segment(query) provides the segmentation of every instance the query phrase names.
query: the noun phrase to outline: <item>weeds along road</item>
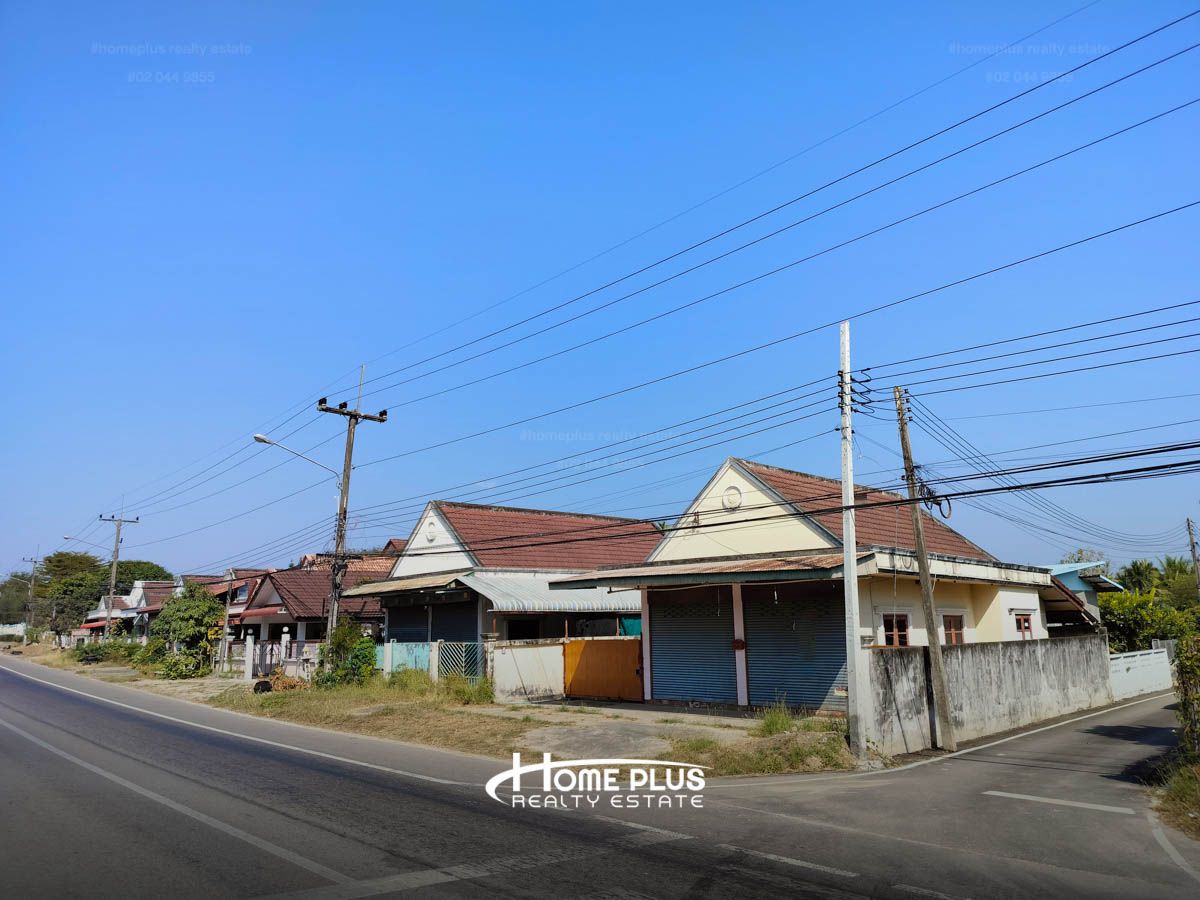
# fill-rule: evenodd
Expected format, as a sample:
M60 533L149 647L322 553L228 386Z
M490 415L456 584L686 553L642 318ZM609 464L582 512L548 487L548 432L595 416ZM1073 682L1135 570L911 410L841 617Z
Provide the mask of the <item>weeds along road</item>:
M9 658L0 662L0 753L4 776L0 814L6 893L16 897L371 897L416 892L448 896L647 897L750 896L999 897L1195 897L1200 890L1200 845L1156 822L1136 775L1174 740L1169 696L1151 699L916 768L863 776L825 776L711 781L700 810L562 812L511 808L487 797L481 785L507 765L495 760L252 718L92 680Z

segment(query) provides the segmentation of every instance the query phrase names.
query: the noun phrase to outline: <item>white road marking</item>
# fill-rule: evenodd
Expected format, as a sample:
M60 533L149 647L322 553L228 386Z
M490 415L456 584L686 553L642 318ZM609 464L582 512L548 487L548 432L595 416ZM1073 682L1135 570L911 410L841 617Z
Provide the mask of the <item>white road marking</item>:
M1100 811L1121 814L1134 815L1135 811L1131 808L1105 805L1076 801L997 791L984 791L983 795L1014 799Z
M693 836L677 832L667 830L655 827L608 816L597 815L592 817L599 820L669 837L673 840L688 840L693 839Z
M1192 878L1200 883L1200 873L1188 863L1171 843L1152 812L1147 811L1146 815L1151 827L1152 832L1155 839L1173 862Z
M978 746L948 754L944 754L891 768L824 776L804 775L765 777L738 780L724 779L707 783L707 790L717 789L764 787L777 787L782 784L805 784L822 781L870 777L885 774L891 775L919 767L942 762L985 750L1019 739L1147 702L1158 700L1174 695L1174 690L1142 698L1117 706L1111 706L1070 719L1015 734Z
M3 666L4 670L12 674L93 700L186 726L219 734L237 739L274 747L399 776L446 785L480 787L480 784L450 780L394 768L336 755L312 749L261 738L191 721L107 698L69 687Z
M8 722L0 720L0 726L4 727L45 750L94 774L234 838L238 839L294 865L335 883L348 883L351 878L300 855L145 788L62 750Z
M672 833L655 829L638 834L617 838L600 844L568 849L551 850L517 857L509 857L434 869L421 869L369 880L346 883L277 895L295 900L349 900L461 881L479 879L551 866L608 853L617 848L646 846L677 840Z
M900 891L929 897L938 898L938 900L965 900L965 898L960 898L947 894L933 890L905 884L892 884L893 888Z
M718 844L718 848L749 855L797 867L814 870L849 878L859 877L857 873L811 862L726 844Z

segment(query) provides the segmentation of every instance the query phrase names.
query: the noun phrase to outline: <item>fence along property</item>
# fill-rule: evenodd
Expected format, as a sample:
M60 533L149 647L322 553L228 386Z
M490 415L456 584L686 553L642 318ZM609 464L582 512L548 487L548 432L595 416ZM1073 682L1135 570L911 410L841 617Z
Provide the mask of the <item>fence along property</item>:
M401 642L391 641L376 648L376 667L387 673L408 669L426 671L434 681L452 675L459 675L474 683L485 675L483 644L478 643L437 641L431 642Z

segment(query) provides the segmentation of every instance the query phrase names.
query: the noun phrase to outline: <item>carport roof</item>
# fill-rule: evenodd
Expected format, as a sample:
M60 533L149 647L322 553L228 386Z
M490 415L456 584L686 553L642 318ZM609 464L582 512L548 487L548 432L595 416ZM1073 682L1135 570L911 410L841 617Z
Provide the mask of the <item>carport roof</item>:
M497 613L585 612L626 613L640 612L641 604L640 592L633 590L605 591L588 588L550 590L548 576L530 573L502 573L472 572L461 576L459 580L489 599Z
M609 586L644 586L671 584L714 584L755 581L819 580L839 575L844 560L841 552L834 554L743 556L644 564L638 566L603 569L559 579L549 585L554 590ZM859 563L874 557L871 552L856 554Z
M426 589L447 587L471 570L456 571L408 576L371 582L365 582L343 592L342 597L370 597Z

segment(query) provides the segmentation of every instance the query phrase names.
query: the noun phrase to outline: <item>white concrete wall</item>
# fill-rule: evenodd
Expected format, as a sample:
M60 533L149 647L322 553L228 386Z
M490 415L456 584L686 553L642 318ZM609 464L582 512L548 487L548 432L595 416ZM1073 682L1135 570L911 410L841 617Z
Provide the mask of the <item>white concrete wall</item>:
M1114 699L1120 699L1160 691L1170 690L1173 686L1172 669L1166 648L1118 654L1111 654L1109 660L1111 681Z
M953 728L960 743L1113 702L1106 639L1101 634L1076 637L968 644L943 648ZM928 651L920 647L870 651L870 669L874 708L868 728L871 745L886 756L915 752L934 746L925 656Z
M564 695L564 641L518 641L514 642L495 642L489 661L496 703L554 699L561 699Z

